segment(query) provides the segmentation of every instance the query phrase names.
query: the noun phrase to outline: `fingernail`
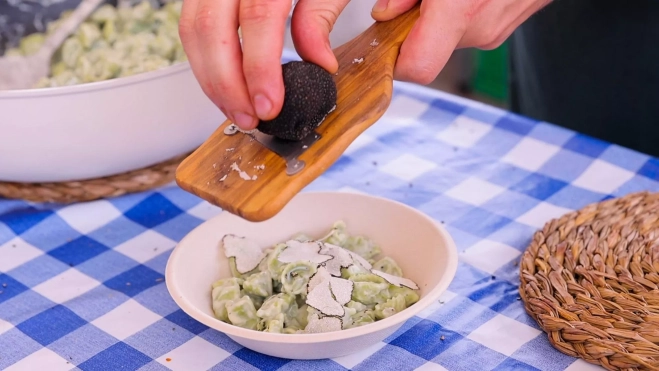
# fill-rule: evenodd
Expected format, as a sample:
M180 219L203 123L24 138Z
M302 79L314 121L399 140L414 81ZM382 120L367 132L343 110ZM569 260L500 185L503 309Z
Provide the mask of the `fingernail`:
M376 12L377 13L382 12L386 10L388 6L389 0L378 0L372 9L372 12Z
M257 116L262 119L267 118L270 113L272 109L272 104L268 98L261 94L257 94L254 98L254 104Z
M251 116L241 112L235 112L233 113L234 121L241 129L245 130L249 130L253 127L254 118Z

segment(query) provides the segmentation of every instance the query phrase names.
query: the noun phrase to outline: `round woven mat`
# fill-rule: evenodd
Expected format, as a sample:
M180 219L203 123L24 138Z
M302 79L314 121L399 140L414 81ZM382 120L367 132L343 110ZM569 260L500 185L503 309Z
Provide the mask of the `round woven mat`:
M152 166L112 176L81 181L54 183L26 183L0 182L0 197L12 199L20 199L35 202L43 202L68 203L90 201L103 198L114 197L130 193L145 191L168 183L174 180L176 169L181 161L189 155L185 154Z
M594 204L551 221L536 233L520 264L520 294L527 311L547 334L551 344L561 352L600 365L609 370L659 370L659 227L659 194L643 192Z

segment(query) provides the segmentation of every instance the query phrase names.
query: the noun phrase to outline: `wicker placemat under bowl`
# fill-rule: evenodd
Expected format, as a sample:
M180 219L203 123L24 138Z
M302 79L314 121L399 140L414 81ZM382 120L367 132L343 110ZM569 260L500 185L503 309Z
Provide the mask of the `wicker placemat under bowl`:
M600 365L609 370L659 370L659 251L659 194L643 192L594 204L551 221L536 233L520 264L520 294L527 311L547 334L552 345L563 353Z
M77 202L83 202L112 197L149 190L166 184L174 180L176 169L182 160L190 154L186 154L149 167L111 176L89 180L55 183L26 183L0 182L0 198L15 199L20 199L33 202L50 202L67 204Z

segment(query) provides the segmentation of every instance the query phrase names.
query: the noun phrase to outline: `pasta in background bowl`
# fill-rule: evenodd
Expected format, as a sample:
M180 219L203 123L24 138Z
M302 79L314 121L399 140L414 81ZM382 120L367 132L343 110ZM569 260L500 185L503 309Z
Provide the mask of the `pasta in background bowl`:
M83 180L115 175L150 166L190 152L203 143L226 118L202 91L183 53L177 34L180 0L161 0L161 8L155 8L156 1L134 1L134 7L123 11L113 8L114 1L108 0L62 47L52 62L53 75L39 83L40 88L0 91L0 182L62 182ZM22 2L18 0L10 3L0 3L0 44L11 54L30 52L39 46L43 36L36 33L9 38L7 29L27 29L47 11L51 20L76 6L78 2L69 0L63 2L41 1L52 5L39 7L33 1L29 6L12 8L12 4ZM3 23L7 18L5 12L9 12L9 22L23 22L9 26ZM48 23L44 22L41 32L46 32Z
M291 359L318 359L339 357L360 351L383 340L402 326L404 322L437 301L453 279L457 268L457 251L452 238L443 227L419 211L400 203L382 198L353 193L331 192L303 192L295 197L279 214L263 222L250 222L227 212L223 212L199 226L182 239L170 256L166 269L166 284L172 298L188 315L209 327L224 333L242 346L267 355ZM376 299L368 301L362 291L344 306L353 310L344 312L352 318L344 328L305 330L290 317L272 311L284 301L267 306L260 300L280 300L269 288L268 278L286 273L286 268L277 264L273 268L277 273L264 279L258 275L244 276L250 281L247 286L235 269L249 269L245 263L228 257L222 239L228 235L248 239L250 243L270 252L280 247L282 241L327 241L329 246L336 244L371 258L363 263L383 271L381 276L391 280L400 274L418 286L413 295L402 286L376 305ZM322 319L323 315L312 308L314 304L298 312L300 321ZM229 305L216 301L219 292L211 293L217 286L228 293ZM308 279L297 289L295 281L283 283L294 287L280 290L298 293L310 284ZM243 309L255 304L263 309L259 315L244 315ZM227 307L232 311L235 324L220 319ZM270 254L271 259L260 266L260 274L265 275L276 254ZM361 242L343 244L339 241L346 236L362 238ZM339 225L342 236L328 237L328 230ZM394 311L386 302L404 301L407 296L410 305L397 305ZM224 283L228 286L242 282L238 293L220 287ZM352 274L369 275L359 271L344 272L347 279ZM383 281L371 277L364 281L372 281L388 287ZM239 245L231 251L246 251L247 245ZM283 322L295 323L285 332ZM305 260L288 254L291 261ZM300 309L305 305L297 299ZM321 269L333 270L327 265ZM320 286L318 281L312 285Z
M51 60L50 75L40 80L33 88L57 87L108 80L158 70L187 60L178 32L178 26L183 0L171 0L157 7L149 0L141 0L135 4L129 3L119 7L106 3L98 7L59 47ZM69 10L62 13L56 20L46 23L45 30L22 37L16 46L5 51L5 55L28 56L37 52L45 41L73 11Z

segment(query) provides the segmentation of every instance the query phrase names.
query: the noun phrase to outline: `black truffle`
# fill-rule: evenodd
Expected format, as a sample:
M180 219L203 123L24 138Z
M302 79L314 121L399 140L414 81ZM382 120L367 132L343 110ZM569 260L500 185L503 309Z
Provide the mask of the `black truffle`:
M260 120L257 129L262 132L286 140L297 141L301 140L311 133L336 106L337 92L335 83L330 73L316 64L302 61L292 61L282 65L285 95L282 109L278 116L271 120Z

